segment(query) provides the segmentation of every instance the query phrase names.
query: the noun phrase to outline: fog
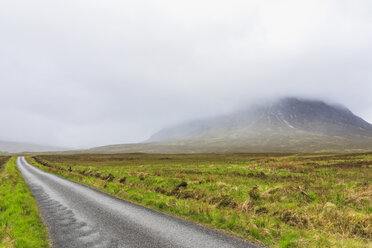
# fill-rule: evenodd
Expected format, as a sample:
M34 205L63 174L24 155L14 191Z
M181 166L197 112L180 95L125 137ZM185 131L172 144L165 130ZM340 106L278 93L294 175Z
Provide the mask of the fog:
M110 144L139 142L144 140L159 129L186 120L224 113L264 100L287 96L309 97L342 104L367 121L372 122L372 2L367 0L342 1L338 0L280 1L271 0L243 1L234 0L226 1L210 0L168 1L68 0L56 0L50 1L2 0L0 8L0 140L28 142L76 148L82 148Z

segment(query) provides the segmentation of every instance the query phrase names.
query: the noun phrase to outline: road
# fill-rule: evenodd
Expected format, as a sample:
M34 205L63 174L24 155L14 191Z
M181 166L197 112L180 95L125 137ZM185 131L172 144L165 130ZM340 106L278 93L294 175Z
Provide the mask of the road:
M263 247L252 243L200 225L190 222L116 198L88 187L45 172L30 165L23 157L18 157L17 165L26 180L36 199L43 218L49 229L49 234L55 248L64 247L92 248L97 247L133 247L144 248L149 247L153 248L158 247L164 248L169 247L201 247L205 248L232 247Z

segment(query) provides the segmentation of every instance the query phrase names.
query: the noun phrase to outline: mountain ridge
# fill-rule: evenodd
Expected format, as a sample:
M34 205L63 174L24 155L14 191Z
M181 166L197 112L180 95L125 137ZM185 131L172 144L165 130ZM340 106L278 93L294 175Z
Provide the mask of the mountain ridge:
M12 153L33 152L51 152L68 150L67 148L59 147L44 145L29 143L17 142L0 140L0 152L7 153Z
M285 98L273 103L260 105L221 116L188 122L168 128L163 129L153 135L145 142L157 142L181 140L201 133L213 129L223 129L225 132L232 128L245 127L249 126L252 128L256 125L255 129L259 128L271 126L271 128L282 128L299 129L309 131L317 131L323 133L329 132L336 133L331 130L320 130L318 126L313 126L314 122L319 122L336 125L341 124L350 128L357 128L360 134L372 137L372 125L353 114L350 110L345 107L337 106L333 106L320 101L312 100L300 100L296 98ZM184 133L173 134L177 130Z
M311 100L288 97L266 103L260 104L223 115L186 122L160 130L143 143L122 145L114 145L89 149L88 152L125 152L178 153L211 152L357 152L372 151L372 125L354 114L347 108L340 105L329 104L318 100Z

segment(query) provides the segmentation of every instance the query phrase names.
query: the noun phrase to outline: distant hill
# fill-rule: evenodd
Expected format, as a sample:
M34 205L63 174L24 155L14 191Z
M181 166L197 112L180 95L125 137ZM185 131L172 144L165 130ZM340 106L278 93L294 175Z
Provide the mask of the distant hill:
M87 151L92 152L106 153L114 152L152 152L179 153L202 152L357 152L372 151L372 125L354 114L343 106L331 105L321 101L299 99L295 98L284 98L270 103L258 105L225 115L186 122L172 127L163 129L153 135L145 143L122 145L116 145L94 148Z
M32 152L46 152L63 151L68 149L66 148L49 146L34 144L17 142L1 141L0 142L0 153L6 154L7 153L11 153Z

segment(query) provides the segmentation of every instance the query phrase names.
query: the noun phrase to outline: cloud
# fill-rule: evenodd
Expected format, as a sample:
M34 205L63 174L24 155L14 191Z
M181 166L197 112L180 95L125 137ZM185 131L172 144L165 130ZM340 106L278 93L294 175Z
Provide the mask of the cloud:
M114 143L138 142L145 139L160 128L185 120L226 112L249 104L260 99L289 95L318 98L343 104L372 123L372 82L371 66L372 62L372 4L367 0L345 1L275 1L271 0L251 1L149 1L85 0L45 1L5 0L0 11L0 83L1 139L14 140L75 147L86 147Z

